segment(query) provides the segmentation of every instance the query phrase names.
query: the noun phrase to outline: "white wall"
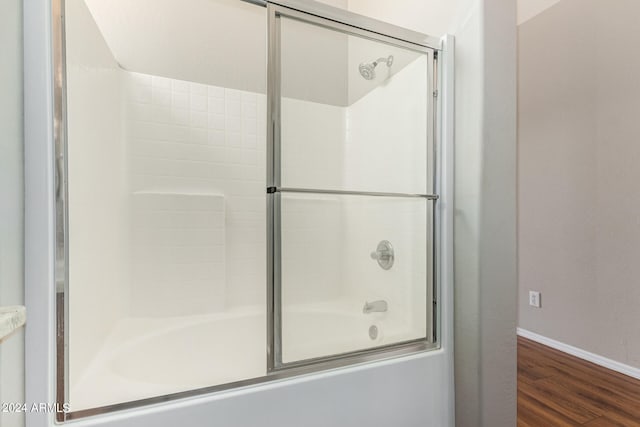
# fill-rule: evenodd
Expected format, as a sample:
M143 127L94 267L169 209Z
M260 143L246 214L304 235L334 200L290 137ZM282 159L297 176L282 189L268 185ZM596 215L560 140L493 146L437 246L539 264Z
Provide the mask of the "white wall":
M519 327L640 369L639 317L637 307L640 296L638 281L640 270L637 260L640 250L639 199L638 190L640 150L637 141L640 130L636 114L640 109L640 88L637 77L640 72L640 62L634 52L640 37L637 21L640 7L636 1L618 0L610 2L563 0L519 27L519 153L518 157L519 199ZM536 309L528 305L528 290L542 291L542 308ZM539 61L542 54L546 55L545 65Z
M18 0L8 0L0 3L0 50L2 57L0 64L0 239L0 306L24 304L23 269L23 226L24 222L23 197L24 186L23 181L22 82L22 2ZM0 342L0 402L24 402L24 330L20 330ZM17 427L23 425L24 415L20 413L8 413L0 412L0 424L4 427Z
M266 254L266 197L265 192L266 166L266 96L261 94L125 71L127 82L127 105L124 118L127 124L128 160L130 167L132 215L137 217L133 232L134 268L132 286L132 315L171 316L215 311L239 305L263 305L265 300ZM155 198L155 214L142 199ZM149 221L152 215L161 222L154 226ZM160 212L167 209L175 210L171 216ZM213 199L219 199L218 208L213 209Z
M82 0L66 1L68 38L67 53L68 192L69 238L69 348L70 382L74 384L100 348L116 321L123 316L127 307L127 270L128 248L126 242L127 227L126 204L125 143L122 122L122 84L120 72Z

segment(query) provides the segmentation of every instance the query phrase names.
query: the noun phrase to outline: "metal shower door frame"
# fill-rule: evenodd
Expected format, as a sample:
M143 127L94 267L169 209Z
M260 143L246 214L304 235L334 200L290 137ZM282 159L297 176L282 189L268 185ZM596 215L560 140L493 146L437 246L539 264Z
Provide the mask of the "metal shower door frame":
M439 329L438 284L436 266L438 220L435 205L438 198L436 148L437 135L438 65L437 60L440 43L437 39L337 9L312 1L300 1L280 0L267 2L268 27L267 76L267 293L267 368L269 373L284 372L293 369L307 369L317 366L330 366L334 363L347 360L351 363L366 362L400 354L407 354L440 348ZM331 30L415 51L429 56L427 71L428 90L425 94L427 101L427 147L427 194L417 194L334 190L282 187L281 171L281 17L292 19ZM426 319L427 335L422 338L339 354L283 363L282 344L282 234L281 193L304 193L350 195L380 197L422 198L432 206L427 206L427 244Z

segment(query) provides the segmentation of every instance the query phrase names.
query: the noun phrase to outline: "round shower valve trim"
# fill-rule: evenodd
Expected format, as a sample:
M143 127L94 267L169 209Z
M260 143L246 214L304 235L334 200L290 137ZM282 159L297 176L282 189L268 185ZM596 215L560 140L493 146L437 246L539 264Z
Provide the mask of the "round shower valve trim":
M371 258L377 261L379 266L385 270L391 269L394 263L395 258L394 251L392 244L386 240L382 240L378 245L375 252L371 252Z

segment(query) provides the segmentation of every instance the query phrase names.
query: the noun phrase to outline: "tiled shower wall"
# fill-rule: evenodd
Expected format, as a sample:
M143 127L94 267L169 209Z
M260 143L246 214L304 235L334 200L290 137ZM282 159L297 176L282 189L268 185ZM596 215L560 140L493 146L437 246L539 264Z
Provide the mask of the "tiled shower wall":
M265 95L125 71L125 119L131 193L131 315L183 315L219 311L242 305L257 305L264 309L266 268L266 99ZM285 267L287 279L285 296L290 303L318 302L339 298L347 293L359 300L375 298L400 299L406 315L408 302L416 291L387 284L390 279L368 256L380 239L391 239L402 256L393 272L400 283L423 284L424 272L412 269L423 264L412 256L426 245L403 234L402 238L392 233L381 233L381 225L372 223L368 215L340 198L331 203L319 199L312 203L302 197L295 210L302 214L301 221L283 224L283 239L307 249L289 253ZM385 183L409 192L402 184L416 180L414 169L395 167L392 175L367 174L357 158L364 157L371 161L371 147L386 147L393 138L388 135L360 135L360 128L368 122L357 114L372 116L371 108L382 116L379 121L394 123L394 136L410 140L426 131L391 119L387 109L380 110L380 96L411 97L413 69L422 71L422 64L416 63L396 75L388 88L379 88L346 109L307 101L283 99L283 168L283 183L296 187L343 186L352 180L363 179L378 191L386 189ZM343 272L345 255L341 248L358 256L349 262L351 272ZM383 223L397 226L398 213L391 210ZM359 272L371 271L373 276L364 281ZM318 129L305 127L313 116ZM345 120L352 122L345 136ZM408 157L424 158L423 152ZM365 236L355 236L361 228ZM287 206L294 209L292 197ZM419 174L416 182L425 182Z
M264 95L131 72L125 72L126 103L125 118L129 151L129 169L133 202L132 265L137 266L131 282L133 315L193 314L219 310L239 305L264 304L265 254L266 99ZM154 241L139 237L155 235ZM148 204L150 196L153 200L153 208Z

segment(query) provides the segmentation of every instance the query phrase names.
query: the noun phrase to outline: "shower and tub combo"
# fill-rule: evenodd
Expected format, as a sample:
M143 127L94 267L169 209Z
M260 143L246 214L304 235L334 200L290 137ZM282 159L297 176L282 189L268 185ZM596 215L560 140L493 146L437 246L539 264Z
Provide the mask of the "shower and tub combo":
M438 39L312 1L172 0L30 0L25 6L26 61L49 72L26 76L27 122L34 125L26 137L27 203L33 217L27 220L28 302L32 316L26 344L47 349L26 359L40 374L27 381L27 399L68 403L69 412L30 415L35 426L70 421L88 425L176 425L203 425L217 416L223 426L253 425L257 417L240 409L252 404L276 425L299 425L301 414L318 411L318 399L337 408L321 420L338 425L388 422L403 407L406 425L426 419L438 426L453 425L451 306L451 186L452 38ZM296 411L280 411L276 402L296 400ZM383 378L386 393L375 392L369 385Z

